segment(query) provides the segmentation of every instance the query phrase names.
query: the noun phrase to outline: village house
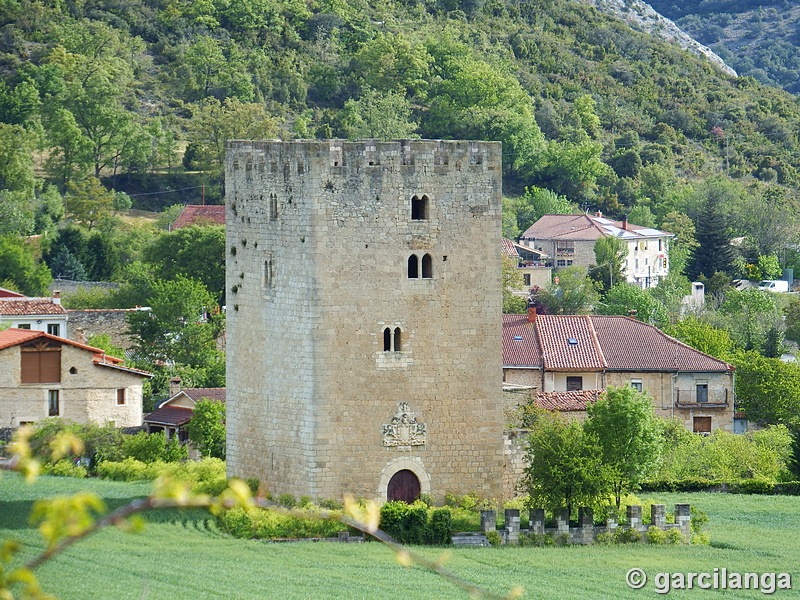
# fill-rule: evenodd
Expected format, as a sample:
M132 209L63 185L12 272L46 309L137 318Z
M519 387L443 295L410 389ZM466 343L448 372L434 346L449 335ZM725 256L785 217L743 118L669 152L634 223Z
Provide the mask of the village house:
M628 253L623 273L627 282L645 288L654 287L669 273L668 244L673 234L629 223L626 216L622 221L614 221L603 217L600 212L592 216L586 214L578 215L550 214L543 216L528 228L520 237L520 244L546 253L553 257L555 269L577 266L587 268L596 263L594 247L597 240L611 235L626 242Z
M28 297L21 295L6 295L0 296L0 322L15 328L36 331L41 331L57 337L68 337L68 326L67 313L61 304L60 292L56 291L52 297Z
M586 405L596 400L601 392L611 386L630 386L651 395L657 417L680 419L689 430L699 433L708 433L716 429L734 431L733 366L696 350L649 325L629 317L582 315L537 315L534 308L526 315L503 315L503 379L505 390L517 393L505 394L509 404L518 402L522 390L534 395L539 406L568 413L575 418L585 418Z
M552 261L546 253L530 248L506 238L503 238L501 244L503 258L510 263L521 276L523 285L516 291L519 295L527 297L530 289L535 286L546 288L550 285L552 270Z
M175 437L183 444L188 443L188 434L185 426L192 418L194 408L197 402L205 399L225 403L226 399L226 388L180 388L180 378L175 378L170 383L170 396L158 406L155 411L145 416L143 420L145 430L149 433L163 432L168 439Z
M49 417L60 417L69 422L102 424L111 423L118 427L136 427L142 425L142 381L153 376L149 373L124 366L122 359L106 355L103 350L35 330L11 328L0 332L0 427L14 427L43 420Z

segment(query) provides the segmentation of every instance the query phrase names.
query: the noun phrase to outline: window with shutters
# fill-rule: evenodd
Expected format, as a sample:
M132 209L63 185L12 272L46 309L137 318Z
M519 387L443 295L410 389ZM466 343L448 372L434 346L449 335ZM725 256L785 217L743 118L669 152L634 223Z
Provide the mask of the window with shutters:
M50 340L39 340L21 346L21 383L26 384L49 383L57 383L61 381L61 345Z

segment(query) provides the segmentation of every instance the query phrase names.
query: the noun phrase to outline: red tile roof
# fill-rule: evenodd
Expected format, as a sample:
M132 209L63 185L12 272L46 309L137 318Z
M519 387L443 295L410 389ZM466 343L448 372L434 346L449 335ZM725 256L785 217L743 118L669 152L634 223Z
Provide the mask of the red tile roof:
M16 328L10 328L5 330L0 331L0 350L27 342L34 339L40 338L44 338L92 352L94 355L94 363L100 366L113 367L128 371L152 376L149 372L122 366L123 359L104 354L104 350L76 342L68 339L50 335L40 331L18 329Z
M188 226L195 224L199 225L212 224L225 224L225 205L187 205L172 225L172 230Z
M503 314L503 330L502 334L503 344L503 365L510 365L542 368L542 356L534 327L531 323L528 323L526 315L519 315Z
M503 362L504 366L537 367L550 371L586 371L609 370L636 371L669 371L726 372L735 369L732 365L703 353L669 336L652 326L628 317L617 316L537 315L535 327L528 323L525 315L503 315ZM570 345L570 339L578 342Z
M501 246L503 256L514 257L519 257L519 254L517 250L513 241L502 237Z
M61 305L54 302L53 298L33 297L2 297L0 300L0 315L9 316L38 315L62 315L67 313Z
M188 408L167 406L164 406L149 414L144 417L144 422L160 425L180 426L190 421L193 415L193 410Z
M543 216L529 227L520 237L521 240L530 239L594 240L609 236L613 236L626 239L665 237L674 237L671 233L619 221L615 221L602 217L586 215L547 214Z
M565 412L584 411L589 403L594 403L605 390L583 390L579 391L559 392L542 392L538 393L535 399L535 405L540 408Z
M732 365L701 352L669 336L653 326L628 317L618 316L592 316L591 320L608 363L609 370L701 371L727 371L735 369Z
M25 295L5 288L0 287L0 298L7 298L11 297L20 298L25 297Z
M572 371L594 371L603 370L607 364L588 316L582 315L542 315L537 317L536 324L538 340L542 350L543 367L547 370Z
M218 401L224 403L226 402L226 388L184 388L179 390L190 397L193 401L197 402L204 398Z

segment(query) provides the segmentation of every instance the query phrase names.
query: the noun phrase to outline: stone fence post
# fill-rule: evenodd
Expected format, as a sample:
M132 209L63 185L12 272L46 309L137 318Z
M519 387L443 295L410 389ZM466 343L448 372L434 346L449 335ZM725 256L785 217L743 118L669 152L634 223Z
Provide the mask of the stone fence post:
M664 529L666 525L666 505L662 504L653 504L651 507L651 524L659 528Z
M507 535L507 544L515 544L519 541L520 525L520 513L519 509L505 509L504 513L505 517L505 524Z
M690 504L675 504L675 522L683 535L686 543L691 543L691 519Z
M637 505L636 506L628 505L626 511L628 524L630 528L636 531L642 531L642 507Z
M481 530L483 533L487 533L491 531L496 531L496 510L481 510L480 513Z
M529 518L531 534L543 535L545 532L545 518L544 509L531 509Z

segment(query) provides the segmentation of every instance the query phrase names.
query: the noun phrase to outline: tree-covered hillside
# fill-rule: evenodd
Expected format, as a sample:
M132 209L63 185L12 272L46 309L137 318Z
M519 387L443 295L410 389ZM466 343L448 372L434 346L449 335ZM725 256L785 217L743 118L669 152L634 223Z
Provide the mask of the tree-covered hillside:
M503 140L506 182L507 205L505 231L512 237L545 208L576 206L618 216L628 212L633 223L661 226L683 213L696 222L710 194L716 197L729 235L746 237L745 257L775 252L796 235L793 221L798 191L800 100L748 77L731 78L667 42L642 34L582 3L556 0L384 0L380 2L325 0L97 0L75 1L9 0L0 5L0 152L2 234L46 233L45 247L67 220L89 231L121 235L103 219L128 205L130 193L135 207L159 208L180 201L221 200L225 138L427 137ZM136 259L141 237L129 246L123 264ZM45 249L46 260L59 254L57 246Z
M717 0L705 0L701 2L689 2L681 0L656 0L650 3L656 10L674 20L685 31L704 44L710 47L742 75L749 75L764 83L785 89L795 94L800 93L800 45L800 6L788 0L776 1L741 0L732 2Z

